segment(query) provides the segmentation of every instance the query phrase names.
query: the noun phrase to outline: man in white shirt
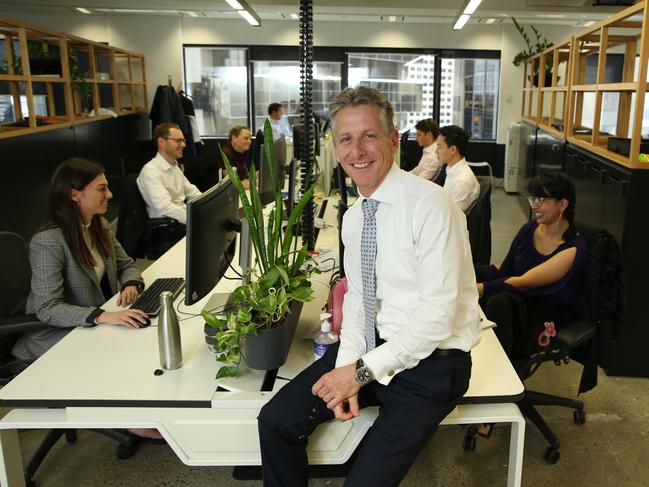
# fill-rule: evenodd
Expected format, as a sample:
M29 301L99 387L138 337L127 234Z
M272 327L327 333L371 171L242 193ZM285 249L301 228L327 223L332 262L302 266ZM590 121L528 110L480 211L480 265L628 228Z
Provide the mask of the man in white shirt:
M268 107L268 119L271 125L273 132L273 139L279 139L282 135L286 137L292 137L291 129L287 118L285 117L283 104L278 103L271 103Z
M421 120L415 125L416 133L416 139L419 146L423 148L422 156L417 166L409 172L426 180L435 181L439 175L443 165L438 159L436 152L436 140L439 134L439 128L436 122L431 118Z
M154 128L153 137L158 149L157 155L143 167L137 179L138 187L146 204L149 218L170 217L175 219L182 224L186 224L186 200L199 196L201 192L195 186L189 182L177 165L177 159L182 157L183 152L186 142L178 125L171 123L163 123Z
M398 145L397 132L393 126L394 111L388 99L372 87L345 88L331 103L330 109L337 159L358 187L359 198L345 215L342 229L348 285L343 308L342 331L339 344L331 345L325 355L280 389L262 409L258 418L264 486L306 486L308 481L306 446L308 437L318 425L333 418L344 421L359 415L359 408L380 404L380 413L366 437L346 481L349 486L398 485L423 446L468 388L471 366L470 351L480 340L478 299L465 219L441 187L402 171L393 163Z
M468 142L468 135L461 127L452 125L442 127L437 142L437 156L442 163L447 164L444 188L463 213L468 213L479 196L480 184L464 157L464 152Z

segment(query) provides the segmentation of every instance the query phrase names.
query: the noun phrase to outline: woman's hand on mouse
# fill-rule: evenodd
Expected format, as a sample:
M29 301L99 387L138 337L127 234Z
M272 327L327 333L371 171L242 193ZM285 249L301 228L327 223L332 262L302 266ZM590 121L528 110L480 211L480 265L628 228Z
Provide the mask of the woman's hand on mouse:
M144 324L148 321L148 317L142 310L136 309L124 309L126 310L114 311L115 312L105 311L96 317L95 322L98 324L109 324L127 326L133 328L140 328L140 324Z

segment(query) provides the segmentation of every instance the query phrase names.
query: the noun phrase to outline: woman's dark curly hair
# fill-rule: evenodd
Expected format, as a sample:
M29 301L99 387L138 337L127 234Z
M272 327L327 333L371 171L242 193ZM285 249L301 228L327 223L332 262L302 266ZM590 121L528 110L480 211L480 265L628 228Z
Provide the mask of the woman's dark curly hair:
M557 200L566 199L568 202L568 207L563 211L563 216L569 224L569 228L564 233L564 239L573 236L575 232L573 226L575 213L576 199L576 193L574 185L567 175L558 171L545 171L528 181L528 191L531 196L544 197L549 197Z

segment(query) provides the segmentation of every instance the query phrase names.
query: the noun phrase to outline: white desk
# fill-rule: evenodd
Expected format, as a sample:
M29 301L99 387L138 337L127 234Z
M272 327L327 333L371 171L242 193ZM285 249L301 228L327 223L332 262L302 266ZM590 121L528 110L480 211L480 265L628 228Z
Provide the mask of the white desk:
M76 329L0 391L0 400L4 406L15 407L0 422L0 483L7 487L24 486L23 471L17 428L157 428L180 459L189 466L260 465L256 417L261 406L272 396L273 392L259 392L264 373L243 367L241 377L218 381L214 380L218 365L204 343L202 318L195 317L181 322L184 367L157 376L152 373L159 367L156 326L138 330L107 326ZM473 375L465 404L457 407L441 424L466 424L488 422L512 423L508 487L520 486L524 430L524 419L513 402L522 395L523 387L490 329L473 353ZM345 423L331 422L320 427L309 443L309 456L311 464L338 464L347 461L375 418L377 410L367 407L359 417ZM314 277L315 300L305 304L288 361L280 370L280 375L290 377L312 360L311 341L304 338L317 327L320 310L328 291L328 272ZM158 276L184 276L184 240L144 272L145 282L150 283ZM318 245L335 249L337 244L337 228L321 229ZM181 304L180 311L198 312L204 306L202 301L188 308ZM216 289L233 289L238 282L223 280ZM327 220L336 213L331 204L327 212ZM217 391L218 385L233 392Z

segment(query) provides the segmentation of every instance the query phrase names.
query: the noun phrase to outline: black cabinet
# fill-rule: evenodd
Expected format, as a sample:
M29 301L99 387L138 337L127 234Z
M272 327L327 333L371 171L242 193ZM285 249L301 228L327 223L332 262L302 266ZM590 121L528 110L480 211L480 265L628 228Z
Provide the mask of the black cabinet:
M645 206L649 192L649 170L630 169L591 153L579 147L567 144L564 162L564 170L574 182L577 194L576 219L606 229L614 235L621 247L624 267L625 303L625 313L620 323L620 332L613 342L605 368L608 374L649 377L649 361L646 357L646 346L649 341L649 322L647 315L645 283L649 272L649 260L647 256L647 243L649 236Z

